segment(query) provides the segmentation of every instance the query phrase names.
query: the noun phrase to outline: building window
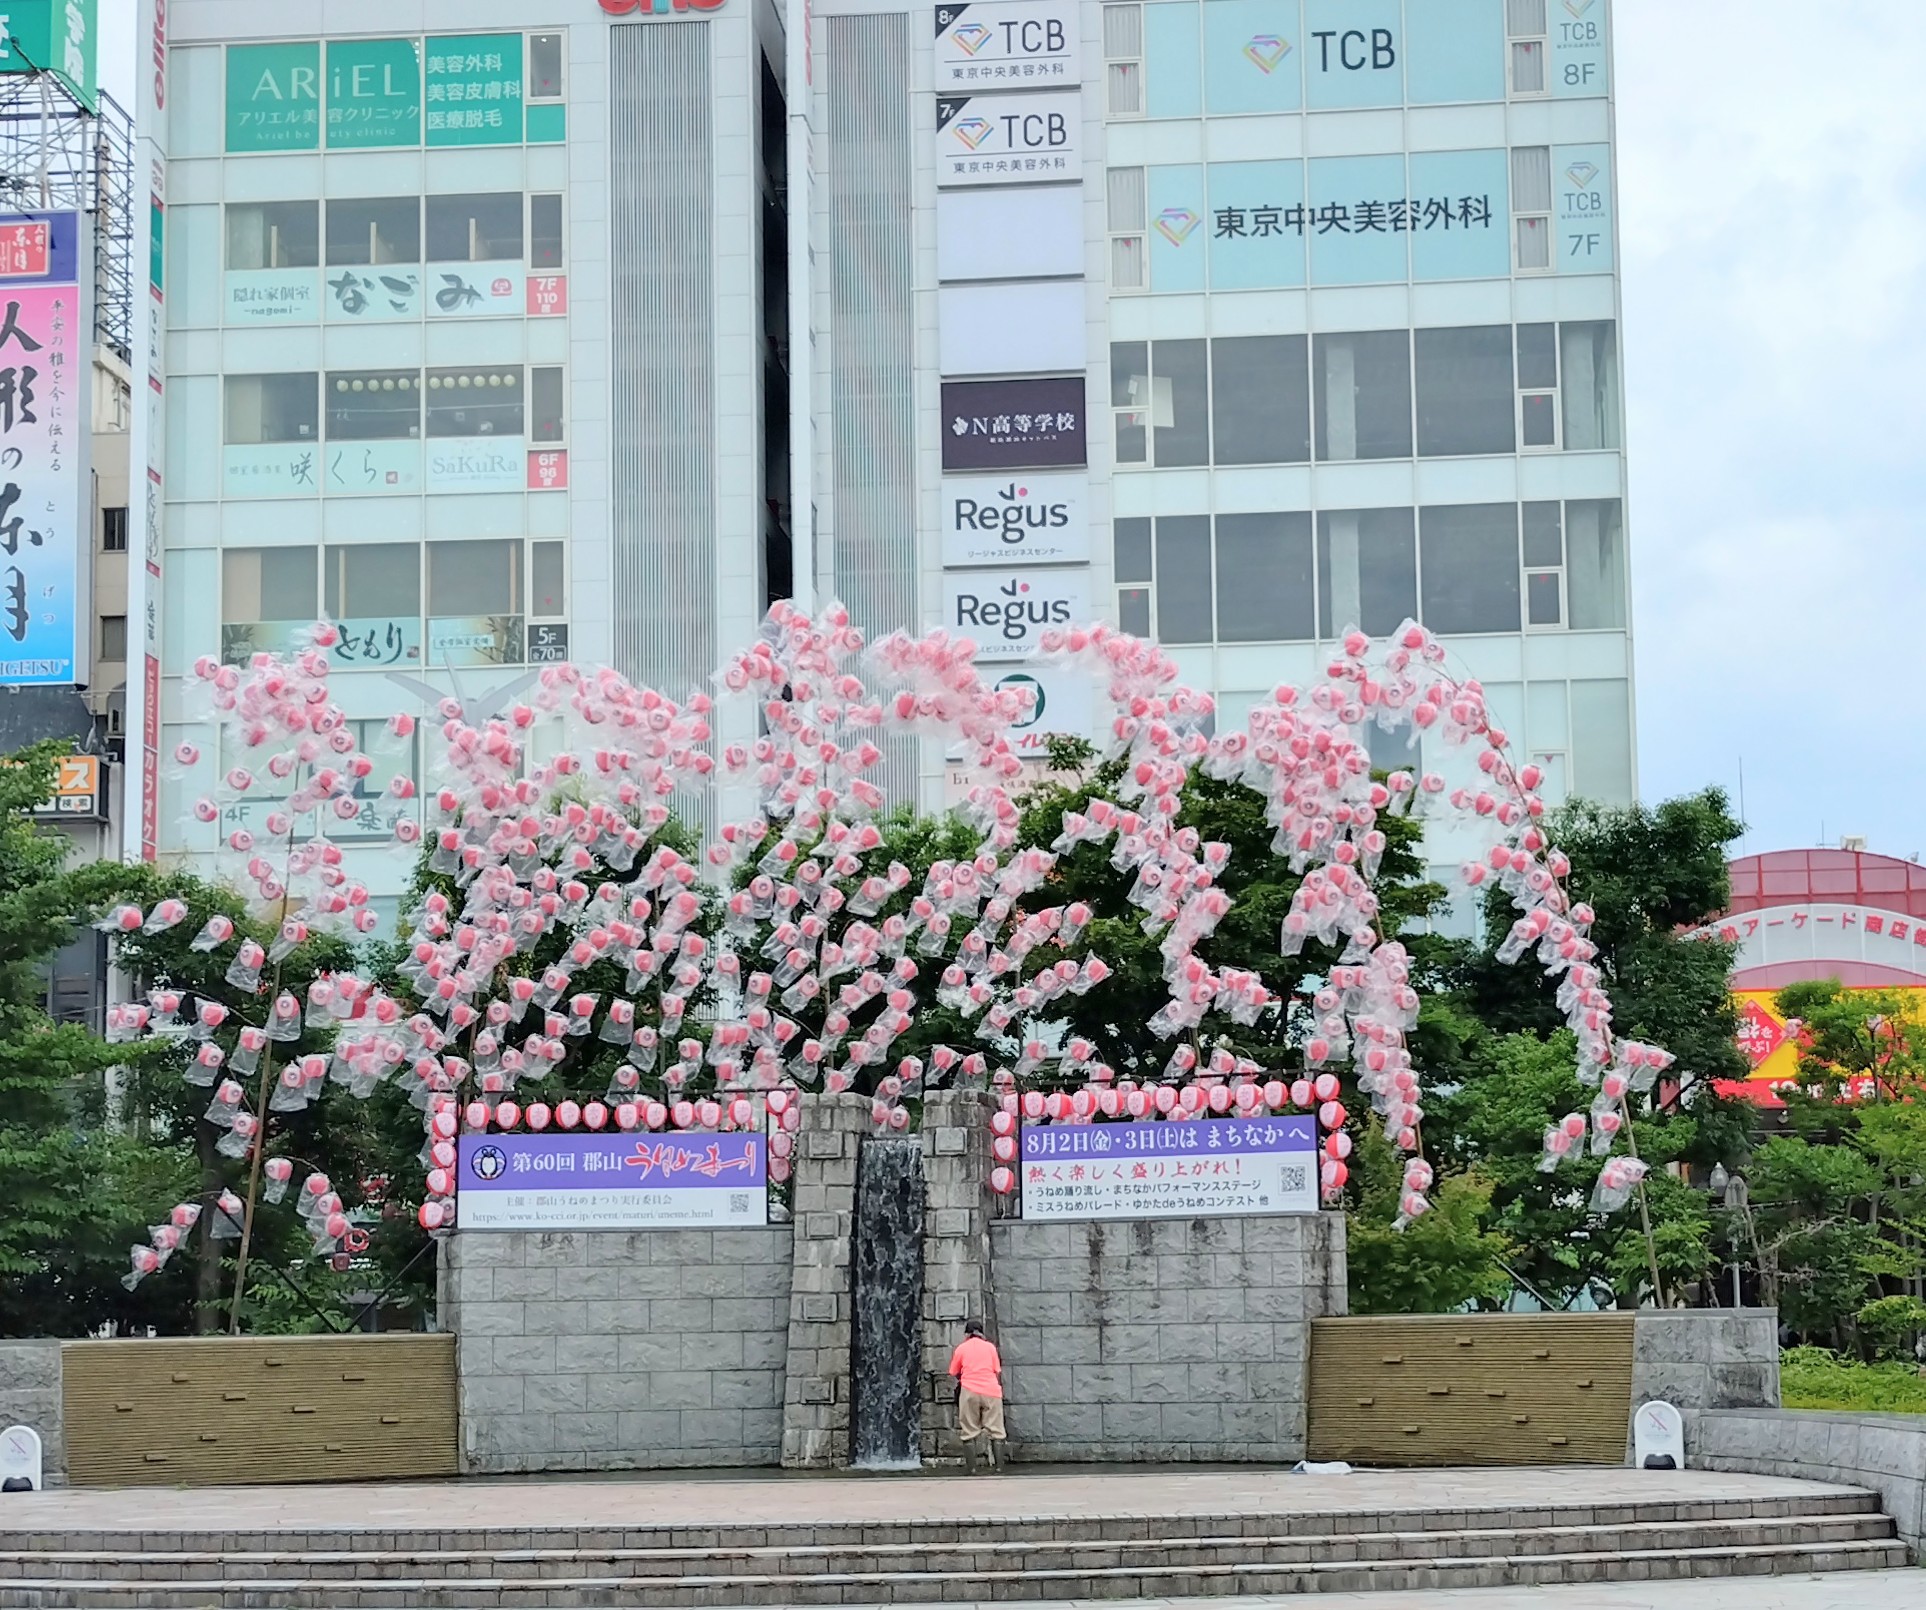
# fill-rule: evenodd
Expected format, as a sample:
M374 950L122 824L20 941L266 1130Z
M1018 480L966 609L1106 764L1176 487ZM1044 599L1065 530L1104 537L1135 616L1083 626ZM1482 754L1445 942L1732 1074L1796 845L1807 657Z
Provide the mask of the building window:
M1102 18L1104 53L1106 65L1106 116L1112 119L1137 118L1143 115L1144 32L1142 6L1138 4L1111 4L1104 6Z
M1417 450L1420 457L1513 453L1516 449L1516 397L1511 329L1510 325L1451 329L1420 329L1415 332L1415 384L1417 411Z
M248 624L258 622L311 622L317 618L316 548L312 546L259 548L230 548L222 551L222 620L224 624Z
M563 198L553 193L529 197L530 231L530 267L540 269L560 269L564 264L564 241Z
M385 264L416 264L421 262L421 202L419 197L330 200L327 204L327 262L329 266L373 266Z
M419 371L331 372L325 376L327 438L332 441L363 441L419 438L421 431L421 396Z
M1526 502L1522 507L1523 562L1525 569L1525 619L1528 627L1562 627L1565 616L1564 543L1560 504L1552 502Z
M1511 88L1513 96L1540 96L1547 92L1547 0L1508 0L1507 9Z
M530 438L533 442L549 445L562 444L566 439L565 393L564 370L559 367L536 367L529 370Z
M521 367L489 367L429 370L427 377L426 427L429 438L489 436L522 437L524 413Z
M1620 501L1615 500L1569 501L1564 508L1570 624L1574 630L1624 629L1626 622L1626 555Z
M520 192L428 197L426 201L426 241L428 262L520 262L523 258L524 197Z
M1317 459L1327 462L1412 457L1411 349L1409 332L1402 330L1314 336L1312 343Z
M1107 174L1107 222L1111 251L1111 286L1113 290L1143 290L1146 283L1146 172L1142 167L1110 169Z
M1215 572L1217 579L1216 638L1223 643L1309 641L1316 637L1312 516L1308 513L1219 514L1215 520Z
M100 642L99 659L103 662L124 662L127 658L128 635L127 630L127 617L123 615L100 616Z
M435 618L510 617L522 615L522 542L512 540L432 542L428 544L428 613Z
M1147 638L1152 635L1151 606L1151 584L1153 580L1152 539L1152 521L1144 518L1126 518L1113 521L1113 550L1115 578L1118 584L1118 618L1120 627L1127 633Z
M1149 429L1154 412L1148 344L1143 342L1112 343L1110 350L1110 368L1114 432L1114 457L1118 464L1142 464L1148 461Z
M1321 637L1332 640L1353 624L1373 636L1384 637L1418 614L1417 560L1414 510L1406 508L1323 511L1317 517L1317 591Z
M1548 324L1521 324L1516 328L1517 380L1519 391L1519 438L1524 449L1558 447L1558 423L1557 390L1558 374L1556 326Z
M419 543L329 545L324 551L324 600L326 617L335 621L374 619L417 619L421 612L421 551Z
M227 376L224 391L225 441L229 446L314 441L319 433L318 375L311 373Z
M532 617L543 619L556 619L566 617L567 603L565 584L565 543L542 541L529 544L529 612Z
M1114 344L1111 352L1113 403L1120 411L1116 417L1117 458L1119 463L1150 462L1160 467L1192 467L1210 463L1208 344L1204 339Z
M1567 450L1616 450L1621 446L1619 373L1615 324L1610 321L1561 324L1559 332L1562 387L1564 443Z
M1217 465L1307 463L1311 455L1311 413L1307 338L1303 336L1216 338L1210 342L1212 422Z
M1519 516L1517 504L1426 507L1420 511L1420 566L1423 623L1439 634L1517 633L1521 628Z
M1512 209L1515 230L1516 268L1522 273L1547 272L1551 269L1551 215L1553 194L1550 147L1515 147L1511 153Z
M128 545L129 509L124 506L102 508L102 551L107 552L126 552Z
M527 96L530 100L561 101L565 96L563 47L563 35L558 32L531 33L528 40Z
M1155 604L1157 641L1165 645L1208 644L1213 640L1213 589L1210 516L1164 516L1155 520Z
M227 269L237 271L313 267L319 263L319 223L318 202L230 203L226 209L226 233Z

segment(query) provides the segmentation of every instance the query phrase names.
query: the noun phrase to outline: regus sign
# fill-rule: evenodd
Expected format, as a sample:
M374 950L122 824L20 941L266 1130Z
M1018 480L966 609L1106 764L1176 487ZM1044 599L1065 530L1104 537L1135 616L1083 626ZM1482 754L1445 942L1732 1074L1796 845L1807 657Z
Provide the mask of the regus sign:
M1079 569L1060 571L1028 570L1011 574L993 571L947 574L944 579L944 624L952 633L970 638L978 644L977 660L985 662L1029 658L1039 651L1044 630L1088 621L1091 617L1088 570Z
M1086 561L1090 555L1086 476L1080 473L945 478L940 485L942 557L945 566L1059 564Z

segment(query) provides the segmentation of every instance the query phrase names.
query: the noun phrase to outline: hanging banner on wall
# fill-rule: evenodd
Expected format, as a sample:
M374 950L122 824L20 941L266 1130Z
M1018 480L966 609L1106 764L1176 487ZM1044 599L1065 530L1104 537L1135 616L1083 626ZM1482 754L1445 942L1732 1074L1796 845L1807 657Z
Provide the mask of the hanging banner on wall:
M944 627L952 633L975 640L978 661L1028 659L1041 651L1041 634L1048 628L1087 622L1092 618L1087 567L1057 571L1030 570L1006 574L995 571L949 573L944 576Z
M1081 376L1032 379L943 382L941 389L944 470L991 470L1083 466L1086 462L1086 380Z
M977 185L1059 181L1080 177L1081 95L1075 90L1042 95L1010 94L938 97L936 125L937 184L941 185Z
M86 422L86 364L80 359L81 301L75 284L0 285L0 685L52 685L78 682L76 624L81 458Z
M939 4L935 9L935 81L938 89L991 87L1036 88L1054 84L1074 85L1079 82L1078 49L1079 14L1076 0L994 0L990 3Z
M1057 564L1087 561L1091 553L1087 505L1088 479L1083 473L1057 474L1042 473L1007 477L946 477L940 486L942 559L946 566Z
M759 1133L682 1133L671 1134L581 1133L461 1136L458 1145L458 1217L463 1230L617 1230L757 1226L767 1223L767 1139Z
M1317 1212L1318 1166L1313 1117L1266 1117L1246 1119L1158 1120L1104 1124L1023 1126L1020 1155L1023 1218L1027 1220L1118 1219Z

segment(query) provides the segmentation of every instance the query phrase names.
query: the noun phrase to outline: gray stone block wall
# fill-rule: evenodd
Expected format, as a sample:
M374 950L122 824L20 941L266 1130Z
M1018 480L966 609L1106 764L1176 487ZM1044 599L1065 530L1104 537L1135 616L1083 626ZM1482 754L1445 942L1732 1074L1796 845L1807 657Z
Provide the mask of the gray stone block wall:
M457 1232L443 1244L441 1324L458 1335L462 1458L469 1473L774 1465L781 1451L791 1260L791 1230L775 1227L639 1232Z
M43 1474L47 1487L65 1486L61 1345L57 1340L0 1341L0 1430L20 1423L31 1427L41 1436Z
M1775 1407L1780 1403L1778 1316L1775 1308L1740 1309L1639 1310L1635 1318L1632 1405L1661 1398L1682 1410Z
M871 1127L870 1098L848 1093L811 1096L802 1102L792 1186L793 1261L789 1301L780 1457L784 1467L820 1469L846 1465L849 1457L851 1339L852 1241L857 1154L863 1134Z
M927 1204L923 1243L923 1343L921 1407L921 1444L924 1460L960 1457L956 1437L956 1388L948 1373L949 1360L969 1318L981 1318L992 1335L999 1329L990 1267L993 1200L988 1183L991 1168L989 1120L996 1102L984 1091L940 1091L927 1097L923 1114L922 1145Z
M1064 1224L1000 1221L991 1226L996 1311L1006 1372L1007 1418L1016 1459L1063 1461L1292 1461L1304 1456L1309 1321L1347 1312L1345 1233L1342 1215L1315 1215Z
M1901 1537L1921 1563L1926 1563L1926 1417L1792 1411L1772 1407L1687 1411L1686 1416L1687 1466L1837 1483L1875 1491Z

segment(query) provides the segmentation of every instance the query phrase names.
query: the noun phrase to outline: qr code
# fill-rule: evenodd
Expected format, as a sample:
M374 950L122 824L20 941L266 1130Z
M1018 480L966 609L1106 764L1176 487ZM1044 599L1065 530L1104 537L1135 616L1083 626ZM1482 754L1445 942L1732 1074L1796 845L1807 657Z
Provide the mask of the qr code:
M1288 1194L1303 1192L1309 1188L1306 1168L1302 1165L1280 1167L1280 1184L1282 1191Z
M751 1211L751 1197L749 1193L743 1192L730 1194L729 1208L732 1215L748 1215Z

